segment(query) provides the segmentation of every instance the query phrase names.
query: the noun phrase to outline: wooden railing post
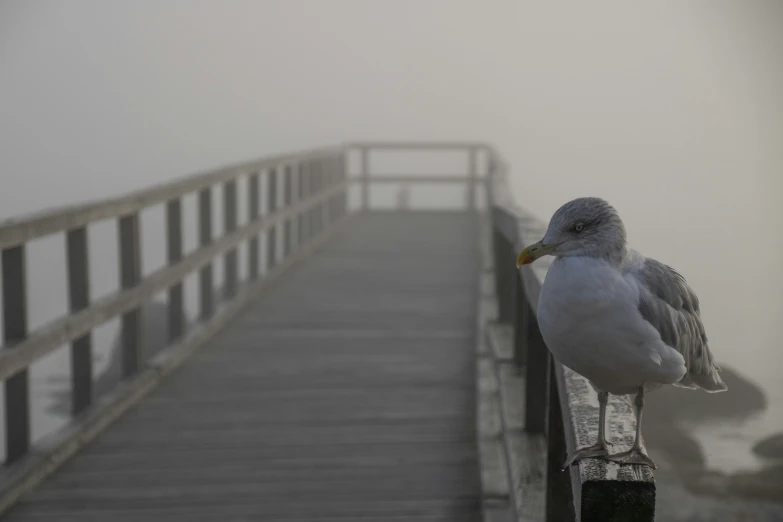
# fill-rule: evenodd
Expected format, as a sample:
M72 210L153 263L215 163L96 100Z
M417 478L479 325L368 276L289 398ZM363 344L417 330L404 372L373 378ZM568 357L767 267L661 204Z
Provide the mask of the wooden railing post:
M300 186L302 181L302 173L303 167L301 162L298 162L292 169L291 204L297 204L301 198ZM291 239L292 251L297 249L301 241L301 213L297 212L291 220Z
M310 197L315 196L318 192L318 183L320 167L318 161L319 160L312 160L309 176L309 188L308 192ZM314 239L318 234L318 224L317 217L318 205L312 205L308 211L309 225L308 224L309 232L309 236Z
M277 211L278 206L277 171L278 169L276 165L268 170L268 215L274 215ZM267 269L271 269L275 266L277 259L277 225L269 229L267 236Z
M248 222L254 222L259 218L260 214L259 174L255 172L248 177ZM259 257L259 240L258 235L253 235L248 244L248 274L251 281L258 278L260 268Z
M545 401L547 405L547 462L546 485L546 522L568 522L576 520L573 493L571 479L571 470L562 470L562 466L567 453L565 434L561 404L555 372L554 362L550 358L546 374L548 375L548 395Z
M293 199L293 174L291 165L286 165L284 169L284 208L288 209L292 205ZM286 259L291 254L292 250L292 219L290 218L285 220L283 227L283 236L284 240L283 251L283 255Z
M298 193L298 201L303 201L306 197L307 172L309 171L307 162L303 161L299 165L298 185L297 189ZM307 211L301 211L297 213L297 233L298 245L300 245L307 240L306 231L306 219Z
M501 233L496 230L493 233L493 245L494 249L496 293L498 297L498 322L512 322L512 288L515 281L514 275L516 270L512 250L508 241Z
M169 266L176 265L182 258L182 207L180 197L168 201L166 214L167 228L167 258ZM184 295L183 285L181 281L170 286L168 293L168 341L172 342L180 338L184 332Z
M512 277L513 282L510 290L512 295L511 304L512 306L511 321L513 328L513 335L514 361L518 370L521 370L527 363L527 339L528 333L525 315L529 309L524 289L524 284L519 270L516 270Z
M122 289L128 289L137 286L141 279L141 263L139 217L137 212L121 217L118 222L119 238L120 284ZM142 321L141 308L138 307L122 315L121 331L122 345L122 375L124 379L137 373L141 365L142 357Z
M223 207L224 213L224 231L226 235L230 234L236 230L237 226L237 184L235 179L227 182L223 184L224 203ZM227 300L236 296L238 275L238 252L236 248L233 248L224 254L224 283L225 287L224 296Z
M541 335L536 318L530 305L525 298L522 308L522 330L525 334L526 356L526 389L525 432L545 434L547 418L547 395L549 388L549 361L550 355Z
M2 281L4 342L5 346L11 346L27 338L26 260L25 245L23 244L2 250ZM5 416L6 438L6 463L11 463L28 453L30 439L28 370L24 369L5 380Z
M370 150L368 147L361 147L360 150L361 162L360 179L361 201L361 209L365 211L369 210L370 206L369 194L370 158L369 160Z
M70 313L76 313L88 307L90 301L88 239L86 226L67 231L66 239L69 303ZM88 333L71 342L71 380L72 412L75 416L89 406L92 400L92 363L91 332Z
M203 188L199 193L199 237L200 247L208 246L212 240L212 212L211 187ZM200 316L202 320L206 320L211 317L214 309L214 297L213 280L212 261L204 266L200 271Z
M478 175L478 150L475 146L468 149L468 161L469 163L468 178L466 190L466 208L471 211L475 210L476 206L476 183Z
M347 151L343 151L340 157L340 162L339 179L340 183L345 183L348 178L348 170ZM348 213L348 193L349 189L347 185L346 187L340 196L340 217L345 217Z

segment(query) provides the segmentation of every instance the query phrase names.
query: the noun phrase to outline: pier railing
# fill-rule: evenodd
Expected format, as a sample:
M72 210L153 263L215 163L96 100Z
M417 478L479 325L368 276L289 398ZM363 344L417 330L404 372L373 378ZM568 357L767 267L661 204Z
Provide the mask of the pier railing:
M0 378L4 380L6 460L1 482L0 513L154 388L163 376L169 373L230 320L268 284L293 263L304 257L343 222L348 214L348 180L343 146L262 159L186 178L119 197L45 212L0 223L0 247L2 251L3 347L0 351ZM28 332L27 307L26 244L34 239L61 234L66 255L70 313ZM72 422L31 449L31 423L28 369L34 362L70 343ZM118 243L117 254L120 289L110 295L91 300L87 226L101 220L116 220ZM123 380L109 396L94 402L92 367L92 330L117 316L121 319L121 364ZM142 277L140 211L157 204L165 204L165 218L167 263L162 268ZM160 292L167 292L169 348L150 359L145 359L141 308ZM198 272L200 320L196 328L185 331L183 279ZM198 223L199 246L190 253L183 253L183 197L197 195L197 214L186 218ZM224 306L217 306L213 280L213 261L223 257ZM217 231L213 225L213 199L222 198L224 230ZM238 281L239 246L247 245L247 280ZM248 214L239 226L238 184L242 181ZM261 214L261 198L266 198L266 213ZM266 247L259 248L262 236Z

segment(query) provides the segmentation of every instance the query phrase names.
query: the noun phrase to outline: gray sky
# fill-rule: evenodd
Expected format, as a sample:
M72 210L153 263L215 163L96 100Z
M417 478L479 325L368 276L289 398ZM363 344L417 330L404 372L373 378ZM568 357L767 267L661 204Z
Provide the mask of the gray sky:
M754 348L779 343L781 303L769 295L783 295L780 195L783 191L783 1L528 2L515 0L346 0L208 1L4 0L0 5L0 209L2 216L119 192L211 167L276 152L357 139L479 139L494 142L511 162L517 199L545 219L564 201L580 195L599 195L614 203L627 223L633 246L682 270L702 297L708 329L721 342L716 353L738 353L752 331ZM748 350L762 369L766 360L763 348Z

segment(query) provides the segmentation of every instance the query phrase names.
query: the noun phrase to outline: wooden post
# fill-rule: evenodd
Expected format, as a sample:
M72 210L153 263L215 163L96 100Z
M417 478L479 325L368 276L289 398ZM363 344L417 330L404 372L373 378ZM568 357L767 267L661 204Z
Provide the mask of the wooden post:
M199 233L200 247L208 246L212 240L212 212L211 187L207 187L199 191ZM214 296L212 262L210 262L202 267L200 271L200 316L202 321L206 321L212 316L214 309Z
M292 178L293 174L291 165L286 165L284 169L284 206L287 210L291 205L293 200L293 183ZM290 254L292 250L292 219L290 218L285 220L283 232L283 255L286 259Z
M259 177L258 173L254 173L249 176L248 183L248 213L249 211L248 221L253 222L257 220L260 214ZM259 239L256 234L249 240L248 249L248 271L250 280L257 280L259 273Z
M474 211L476 207L476 185L478 173L478 149L475 147L471 147L468 151L468 157L469 166L467 187L466 194L467 202L466 206L469 211Z
M549 352L542 339L536 318L528 301L524 300L522 316L523 332L527 334L524 342L527 354L526 385L525 430L530 433L545 433L547 416L546 399L549 387Z
M120 285L123 290L135 287L141 281L141 262L139 222L138 213L133 213L122 217L118 219L119 239ZM137 308L123 314L121 330L122 346L122 377L126 378L136 374L140 368L142 359L142 322L141 309Z
M89 273L88 240L86 226L67 231L66 238L67 263L69 290L69 305L71 313L76 313L88 307L90 300ZM89 406L92 400L92 365L91 332L71 342L71 372L72 412L76 416Z
M570 522L576 520L571 480L571 470L561 470L567 454L566 448L565 431L559 393L553 363L550 358L547 370L548 380L548 393L544 401L548 406L547 445L546 504L546 522Z
M24 244L2 250L3 312L4 341L6 346L11 346L27 338L26 264L25 248ZM28 371L24 369L5 380L6 463L13 463L28 452L30 440Z
M319 193L320 170L320 164L318 160L313 160L310 176L310 197L315 196ZM319 232L319 224L317 216L318 216L320 208L320 204L314 204L309 211L309 222L310 220L309 228L311 237L317 236Z
M277 211L278 194L277 183L277 167L271 167L268 172L268 215L274 215ZM267 240L267 268L270 269L274 267L277 261L276 234L278 226L276 225L268 231Z
M526 299L523 282L519 270L516 270L512 277L513 281L511 288L512 297L511 302L512 307L511 320L513 328L513 335L514 361L518 371L527 363L527 337L528 333L526 329L527 325L525 320L526 308L529 310L529 306Z
M237 226L237 185L236 180L230 180L223 184L224 203L223 207L224 213L224 231L226 235L230 234L236 230ZM238 253L236 247L226 252L224 259L224 267L225 295L226 299L232 299L236 294L237 289L238 269Z
M369 160L370 150L367 146L360 149L361 159L360 184L361 188L361 209L366 212L370 207L369 192L370 161Z
M494 248L496 292L498 301L498 322L512 322L512 286L514 282L514 274L516 270L513 260L509 243L501 233L496 230L493 233L494 240L493 242Z
M182 259L182 211L180 198L174 198L167 203L167 257L169 266L175 265ZM184 332L184 295L183 285L181 281L172 285L168 291L168 341L173 342L180 338Z

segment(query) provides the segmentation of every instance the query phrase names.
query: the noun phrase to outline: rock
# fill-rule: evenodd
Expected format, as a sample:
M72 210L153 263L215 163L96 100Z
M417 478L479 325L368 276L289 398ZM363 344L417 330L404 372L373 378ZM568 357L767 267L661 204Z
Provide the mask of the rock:
M756 443L753 447L753 452L760 456L771 459L783 459L783 433L773 435L763 440Z
M736 474L729 477L730 483L729 491L735 496L760 499L779 503L783 503L783 496L780 495L783 490L783 464L768 467L757 472L741 473Z
M673 463L679 472L691 472L704 470L706 463L700 444L679 426L660 417L659 411L649 415L645 411L645 421L643 433L645 443L653 452L662 451L666 452L669 460Z

